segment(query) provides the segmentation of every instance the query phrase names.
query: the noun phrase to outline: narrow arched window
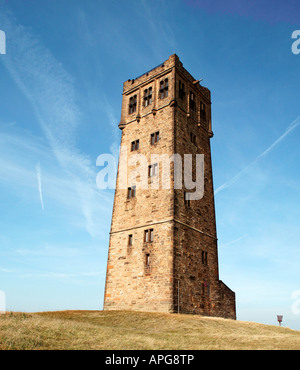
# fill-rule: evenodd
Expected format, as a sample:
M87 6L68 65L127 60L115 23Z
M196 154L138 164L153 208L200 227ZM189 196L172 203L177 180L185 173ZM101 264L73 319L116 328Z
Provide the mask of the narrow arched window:
M167 97L168 97L168 79L167 79L160 81L160 91L159 89L160 94L160 98L163 99Z
M194 93L192 92L190 92L190 108L192 111L196 111L196 98Z
M129 103L129 113L131 114L135 112L136 112L137 104L137 95L134 95L134 96L130 98Z
M150 87L144 91L144 107L146 107L150 105L151 103L152 105L152 87Z
M184 82L183 84L180 80L179 82L179 98L183 100L185 96L185 91Z

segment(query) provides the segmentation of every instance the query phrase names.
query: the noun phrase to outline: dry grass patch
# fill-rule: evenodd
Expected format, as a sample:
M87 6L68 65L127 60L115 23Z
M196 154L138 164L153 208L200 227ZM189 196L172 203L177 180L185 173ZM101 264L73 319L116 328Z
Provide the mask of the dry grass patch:
M20 349L24 350L39 349L57 350L68 349L76 350L81 349L116 350L120 349L129 350L196 350L217 349L224 350L247 349L255 350L262 349L266 350L277 349L300 349L300 332L284 328L253 323L189 315L185 315L116 311L60 311L29 314L12 314L0 315L0 349Z

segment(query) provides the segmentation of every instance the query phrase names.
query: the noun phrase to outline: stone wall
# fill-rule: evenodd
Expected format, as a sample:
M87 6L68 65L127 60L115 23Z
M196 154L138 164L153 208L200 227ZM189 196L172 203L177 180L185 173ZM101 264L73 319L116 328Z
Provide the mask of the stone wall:
M108 260L104 309L115 309L168 312L172 312L173 290L173 230L171 221L153 225L153 242L144 243L144 227L137 228L111 234ZM133 242L131 246L128 245L128 235L133 235ZM146 264L146 256L149 255L149 265Z
M217 241L210 142L212 136L210 91L198 83L184 68L177 55L172 55L167 61L136 79L125 81L123 88L123 96L121 118L119 126L122 130L121 146L123 150L119 163L117 185L114 202L107 269L104 305L105 310L116 309L168 312L176 312L235 318L235 294L219 279ZM148 166L154 163L153 155L171 156L175 153L179 154L184 162L184 154L191 154L195 160L197 154L204 154L204 193L203 198L187 202L185 198L186 189L184 182L182 189L174 189L174 164L170 165L170 175L164 171L157 156L158 173L155 177L146 179L146 183L141 181L143 174L148 173ZM159 91L162 81L168 80L168 97L161 98ZM152 87L152 102L146 107L144 103L145 90ZM151 134L159 131L159 140L156 144L151 143ZM135 112L130 111L129 106L132 97L136 97ZM135 196L128 198L128 189L132 186L136 186ZM137 162L134 157L138 154L144 154L143 163ZM132 152L132 142L139 140L139 147ZM169 188L162 188L163 180L170 180ZM147 230L152 233L151 240L146 240L145 234ZM125 172L126 184L120 186ZM184 83L185 93L178 91ZM193 179L196 175L196 169L193 165ZM192 109L193 98L197 109Z

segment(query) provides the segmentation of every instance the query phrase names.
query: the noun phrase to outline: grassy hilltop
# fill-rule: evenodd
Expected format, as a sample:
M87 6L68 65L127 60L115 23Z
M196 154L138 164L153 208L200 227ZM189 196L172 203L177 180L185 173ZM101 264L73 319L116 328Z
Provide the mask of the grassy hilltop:
M43 350L82 349L116 350L120 349L131 350L242 350L300 350L300 332L286 328L255 323L189 315L165 314L122 311L59 311L27 314L21 313L8 313L0 316L0 350L24 350L39 349Z

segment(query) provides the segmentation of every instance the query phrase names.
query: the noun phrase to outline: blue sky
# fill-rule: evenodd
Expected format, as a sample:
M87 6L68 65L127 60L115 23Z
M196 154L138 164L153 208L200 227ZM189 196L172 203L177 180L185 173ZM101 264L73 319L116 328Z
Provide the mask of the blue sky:
M97 0L0 0L0 29L6 33L6 54L0 56L0 291L5 292L7 310L30 311L73 309L102 309L106 264L113 199L113 190L97 190L96 179L99 169L96 165L97 157L104 153L117 154L121 131L117 128L120 117L123 82L139 75L166 60L171 54L176 53L191 74L211 90L214 137L211 142L212 148L220 271L220 278L237 293L237 319L276 325L276 314L284 314L284 325L300 330L300 317L292 307L299 306L295 298L300 287L300 231L299 227L300 213L300 111L299 106L300 56L292 53L292 32L300 28L299 19L300 5L295 1L243 1L151 0Z

